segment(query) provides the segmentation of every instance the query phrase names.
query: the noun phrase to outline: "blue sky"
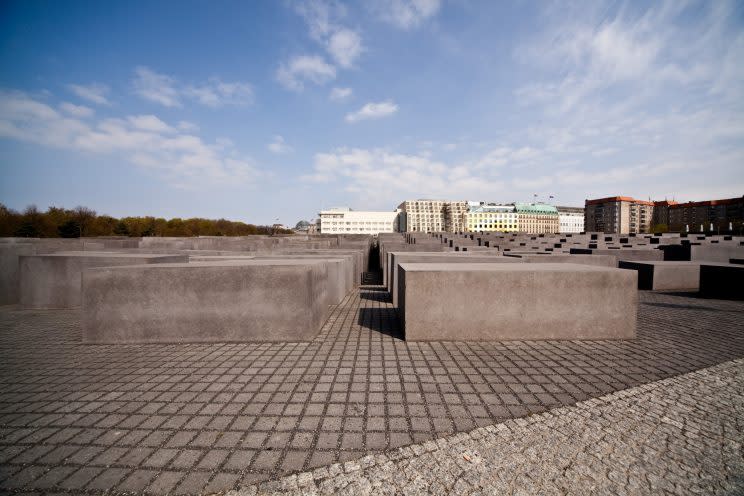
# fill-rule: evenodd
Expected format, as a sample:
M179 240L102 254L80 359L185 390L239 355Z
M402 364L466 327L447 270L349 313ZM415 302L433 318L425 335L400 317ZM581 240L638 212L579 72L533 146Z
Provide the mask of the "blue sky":
M268 224L277 219L286 224L315 217L320 208L346 205L358 210L390 210L407 198L436 198L512 202L553 196L558 204L583 205L584 199L617 194L684 201L741 196L744 190L744 3L735 1L601 2L523 2L396 0L352 2L313 1L3 2L0 9L0 201L13 208L85 205L108 215L202 216Z

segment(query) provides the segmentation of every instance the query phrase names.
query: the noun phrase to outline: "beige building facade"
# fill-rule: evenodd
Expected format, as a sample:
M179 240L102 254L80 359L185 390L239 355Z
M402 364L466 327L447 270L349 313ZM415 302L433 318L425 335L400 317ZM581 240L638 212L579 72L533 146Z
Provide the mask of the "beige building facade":
M421 199L417 200L406 200L397 207L401 212L400 230L406 232L464 232L463 215L468 209L468 203L464 201L453 201Z
M518 231L523 233L536 234L551 234L559 232L559 214L555 206L539 203L516 203L515 208L518 220Z

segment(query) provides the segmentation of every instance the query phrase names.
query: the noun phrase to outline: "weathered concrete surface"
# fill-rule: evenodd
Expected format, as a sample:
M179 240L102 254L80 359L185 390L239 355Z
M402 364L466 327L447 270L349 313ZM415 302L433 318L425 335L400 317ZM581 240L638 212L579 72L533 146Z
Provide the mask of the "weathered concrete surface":
M35 254L35 247L31 243L4 243L0 244L0 305L14 304L19 302L19 269L20 265L19 260L20 256Z
M525 263L571 263L613 268L616 267L617 262L615 257L610 255L578 254L556 254L552 255L522 254L511 254L507 252L505 256L518 258L522 259Z
M468 252L442 251L436 250L426 251L422 249L413 251L406 250L396 251L391 251L386 254L388 260L386 264L387 271L383 278L383 283L387 288L390 293L397 285L395 274L397 269L397 265L403 261L412 263L418 261L423 262L440 260L443 257L447 257L452 260L461 259L470 259L470 257L481 255L481 259L484 257L502 257L498 251L488 252L484 254L480 253L476 254Z
M308 341L316 336L329 312L328 263L317 261L224 261L97 268L86 270L83 277L83 341L89 343L144 343L249 341Z
M645 290L699 290L700 263L680 261L619 261L619 267L623 269L637 270L638 274L638 289Z
M389 252L391 261L390 266L391 270L389 290L392 296L393 306L398 307L399 296L398 289L399 267L401 263L522 263L522 260L515 258L501 256L496 252L487 255L479 254L469 254L466 252L448 252L444 253L430 252L419 253L411 252Z
M732 264L709 264L705 263L700 265L700 293L704 296L714 298L740 300L744 300L744 265Z
M329 305L338 305L354 287L354 264L351 256L337 258L324 255L294 255L290 257L285 257L257 256L254 261L261 262L265 262L269 264L286 263L294 264L315 263L323 263L327 265L328 275L328 289Z
M467 341L557 339L627 339L636 337L637 275L630 271L573 264L409 264L400 264L399 283L399 306L406 341Z
M728 243L690 245L691 260L696 261L714 262L723 263L728 263L731 258L744 258L744 247L733 241Z
M390 253L395 252L439 252L456 253L445 245L427 244L421 244L417 245L413 244L397 243L386 243L380 245L380 257L381 269L383 273L383 284L387 285L389 276L391 278L391 258Z
M606 494L627 496L700 494L719 495L741 494L744 483L744 458L740 455L744 440L744 359L699 371L637 387L529 417L478 428L472 431L306 472L228 492L226 496L303 495L328 495L451 494L455 495Z
M333 256L320 254L286 255L260 255L192 255L188 257L191 262L211 262L260 260L295 263L295 261L309 260L325 262L329 262L329 278L332 283L329 288L330 296L330 304L339 304L348 293L354 288L355 280L355 261L353 255L345 255Z
M354 268L353 283L354 287L358 287L361 283L362 275L367 269L368 254L362 250L341 248L337 249L328 249L306 250L295 249L293 250L280 250L269 253L262 253L261 256L276 257L284 257L291 258L297 256L316 256L334 258L349 256L353 258Z
M21 256L19 263L19 303L24 308L73 308L81 305L81 274L84 269L94 267L182 262L189 261L186 255L165 255L140 253L90 252L59 252L53 254Z
M582 254L605 255L613 256L616 260L616 268L621 260L652 261L660 261L664 259L664 251L650 248L646 249L642 248L624 249L592 249L570 248L570 254Z

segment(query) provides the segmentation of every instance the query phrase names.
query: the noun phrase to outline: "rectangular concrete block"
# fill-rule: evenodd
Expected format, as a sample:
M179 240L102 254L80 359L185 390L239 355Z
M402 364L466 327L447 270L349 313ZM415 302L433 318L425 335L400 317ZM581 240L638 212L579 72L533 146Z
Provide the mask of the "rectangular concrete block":
M328 273L328 304L333 305L337 305L341 303L348 294L354 287L353 274L354 276L354 264L351 256L335 258L322 255L294 255L284 257L258 256L254 257L256 262L265 262L269 264L274 264L289 263L293 264L314 263L321 263L326 265L326 269Z
M690 259L694 261L705 262L728 263L731 258L744 258L744 246L740 246L732 242L725 244L714 244L690 245Z
M510 254L506 256L521 258L525 263L571 263L613 268L617 266L615 257L607 255L579 254L552 254L548 255L524 254Z
M317 335L328 314L328 279L327 264L314 261L293 264L267 261L226 261L222 262L199 262L187 264L157 264L122 267L93 268L85 271L83 277L83 341L89 343L165 343L234 341L241 342L310 341Z
M606 255L614 257L616 261L616 267L619 267L619 260L647 261L660 261L664 259L664 251L653 248L637 248L627 249L618 247L617 249L599 249L593 248L587 249L573 248L569 249L571 254L583 254Z
M20 263L19 301L22 308L73 308L81 305L81 287L82 271L87 268L96 267L181 262L188 262L187 255L170 255L105 252L59 252L54 254L21 256Z
M619 268L638 271L638 289L645 290L676 291L699 290L700 263L680 261L619 261Z
M390 278L389 292L391 293L393 306L398 307L400 295L398 289L398 282L400 266L401 263L508 263L522 263L521 259L509 257L501 256L496 251L493 255L473 254L454 252L446 252L442 253L428 252L419 253L405 252L390 252L391 260L390 266L392 270Z
M637 276L635 272L617 269L573 264L400 264L400 312L406 341L488 341L493 340L630 339L636 336L637 292Z
M744 300L744 265L732 264L717 264L700 264L700 294L706 297L722 299L740 300Z
M15 304L19 302L20 296L19 276L20 272L20 256L32 255L36 253L34 245L27 243L4 243L0 245L0 305L4 305Z

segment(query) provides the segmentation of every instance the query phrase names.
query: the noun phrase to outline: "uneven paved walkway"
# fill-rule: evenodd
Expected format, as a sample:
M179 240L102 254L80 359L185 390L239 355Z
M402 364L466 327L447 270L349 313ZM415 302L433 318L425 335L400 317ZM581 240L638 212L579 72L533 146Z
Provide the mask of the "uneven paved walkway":
M424 495L429 494L517 494L532 495L593 494L623 495L692 494L744 494L744 360L738 360L710 368L641 386L525 418L510 421L364 458L230 492L228 496L282 493L302 495L327 494L353 495L386 494Z
M638 339L626 341L549 341L476 343L455 342L409 343L401 340L395 312L381 288L367 286L350 294L335 310L318 337L310 343L236 343L161 345L82 345L79 311L22 311L10 307L0 308L0 490L63 491L94 494L105 489L115 493L188 494L230 489L320 467L517 418L744 357L744 302L699 299L692 296L640 292Z

